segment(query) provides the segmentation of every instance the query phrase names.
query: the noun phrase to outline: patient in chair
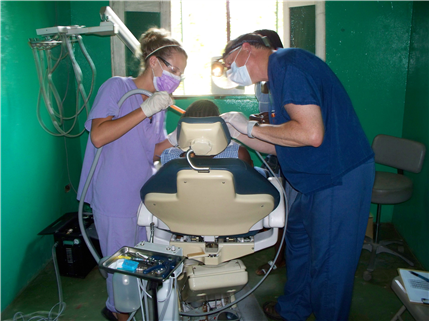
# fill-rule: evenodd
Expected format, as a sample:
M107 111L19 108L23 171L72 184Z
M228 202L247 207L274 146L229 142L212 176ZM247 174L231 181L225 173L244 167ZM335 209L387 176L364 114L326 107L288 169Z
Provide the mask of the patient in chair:
M193 103L188 107L186 111L182 116L182 118L187 117L208 117L219 116L220 114L219 110L216 104L209 100L198 100ZM200 157L227 158L238 158L244 161L253 166L253 162L252 161L249 153L246 148L233 141L232 140L228 147L223 151L217 155L213 156L197 156ZM186 157L186 154L187 153L176 147L172 147L164 150L160 156L162 166L163 165L172 159L176 159L182 157Z

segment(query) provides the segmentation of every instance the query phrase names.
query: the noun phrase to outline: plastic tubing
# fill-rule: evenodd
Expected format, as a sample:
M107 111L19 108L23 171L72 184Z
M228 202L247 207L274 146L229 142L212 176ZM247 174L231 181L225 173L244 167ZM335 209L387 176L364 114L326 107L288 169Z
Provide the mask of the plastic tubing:
M42 65L46 56L44 50L38 50L32 46L33 55L36 63L36 69L38 74L40 86L37 111L37 115L39 122L44 130L53 136L76 137L80 136L85 130L84 128L77 134L69 134L74 128L77 122L77 118L85 107L87 117L89 113L89 108L88 103L94 87L96 72L95 66L88 53L82 41L82 36L77 36L76 38L79 44L83 54L91 68L92 76L90 91L87 96L82 81L82 72L73 53L71 41L67 35L61 35L61 52L57 62L53 67L51 63L51 51L47 48L47 64L46 75L42 74L44 69ZM57 90L52 80L52 75L58 65L67 55L69 55L75 74L77 84L76 113L70 117L63 116L63 106ZM57 133L50 130L44 125L40 115L40 95L42 95L45 102L45 105L54 127ZM73 119L73 123L68 131L61 129L64 120L70 120ZM58 108L58 113L54 110L48 89L50 89L53 95ZM79 107L79 92L83 100L83 107ZM64 48L68 50L63 56ZM48 85L44 84L46 78Z
M55 70L61 60L61 56L58 60L56 64L52 67L52 58L51 49L47 49L47 59L48 63L47 74L47 79L49 87L51 90L53 94L59 110L59 114L57 116L60 120L59 124L62 125L63 123L63 112L61 100L59 96L59 94L53 82L52 78L52 74Z
M88 63L91 69L92 73L91 85L87 100L85 103L87 114L89 113L88 111L88 107L87 102L88 104L89 97L91 97L94 87L96 75L96 69L95 65L92 60L83 43L82 38L80 35L77 39L82 52Z
M82 108L86 107L87 111L88 107L87 105L89 98L86 94L85 90L82 83L82 72L80 67L79 66L73 53L73 48L72 48L70 39L67 37L65 37L65 41L68 49L70 59L72 63L78 88L84 102L84 106ZM85 130L85 128L81 129L83 131L76 135L69 135L69 137L77 137L81 135ZM76 122L77 118L77 116L80 112L80 111L74 116L76 116L74 120L73 126L71 128L67 133L69 133L74 126ZM82 38L78 34L77 39Z
M36 65L36 68L40 86L40 90L39 93L41 92L43 96L47 110L52 122L56 129L58 129L57 122L54 114L55 114L53 109L52 109L50 97L47 93L46 91L46 87L44 86L43 71L42 62L44 59L44 52L39 53L36 49L32 47L32 50Z
M32 50L36 65L36 68L40 86L37 107L37 117L40 124L45 131L54 136L62 136L61 129L59 129L58 123L56 119L55 112L51 105L51 101L50 96L47 92L46 85L45 87L43 72L44 68L41 64L44 62L45 56L44 50L38 51L36 48L32 47ZM45 106L51 119L53 126L61 133L56 133L49 130L44 124L41 118L40 113L40 100L42 94L45 104Z

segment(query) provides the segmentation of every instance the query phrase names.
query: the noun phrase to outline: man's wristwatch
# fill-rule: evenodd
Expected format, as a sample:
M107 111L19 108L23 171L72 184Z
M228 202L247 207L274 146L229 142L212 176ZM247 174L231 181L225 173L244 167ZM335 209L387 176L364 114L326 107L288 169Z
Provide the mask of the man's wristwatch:
M251 133L254 126L258 126L259 125L257 121L249 121L247 125L247 136L250 138L254 138Z

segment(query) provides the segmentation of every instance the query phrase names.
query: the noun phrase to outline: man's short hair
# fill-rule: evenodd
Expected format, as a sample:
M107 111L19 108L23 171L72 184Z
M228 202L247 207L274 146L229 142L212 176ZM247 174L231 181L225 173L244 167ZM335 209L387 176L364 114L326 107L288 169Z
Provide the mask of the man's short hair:
M247 34L242 35L235 39L230 41L226 46L222 57L225 59L225 57L235 49L241 46L245 43L249 43L257 48L264 47L268 47L270 49L271 45L267 37L264 37L258 34L253 33L249 33Z

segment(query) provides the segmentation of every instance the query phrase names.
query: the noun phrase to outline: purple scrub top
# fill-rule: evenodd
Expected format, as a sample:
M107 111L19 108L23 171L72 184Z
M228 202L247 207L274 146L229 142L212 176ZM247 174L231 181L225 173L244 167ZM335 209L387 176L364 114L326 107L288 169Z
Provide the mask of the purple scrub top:
M104 146L92 180L85 198L85 202L89 203L93 209L108 216L117 217L130 217L135 216L140 202L140 190L143 185L155 172L153 161L154 149L156 144L166 139L166 133L164 124L165 118L165 110L153 115L152 120L148 119L144 120L120 138ZM105 82L100 88L94 102L93 107L84 126L90 132L93 119L115 116L113 119L119 118L139 108L143 101L141 94L130 96L122 105L120 109L117 103L123 95L129 91L137 88L132 78L114 77ZM79 200L97 150L89 137L86 149L77 198Z

